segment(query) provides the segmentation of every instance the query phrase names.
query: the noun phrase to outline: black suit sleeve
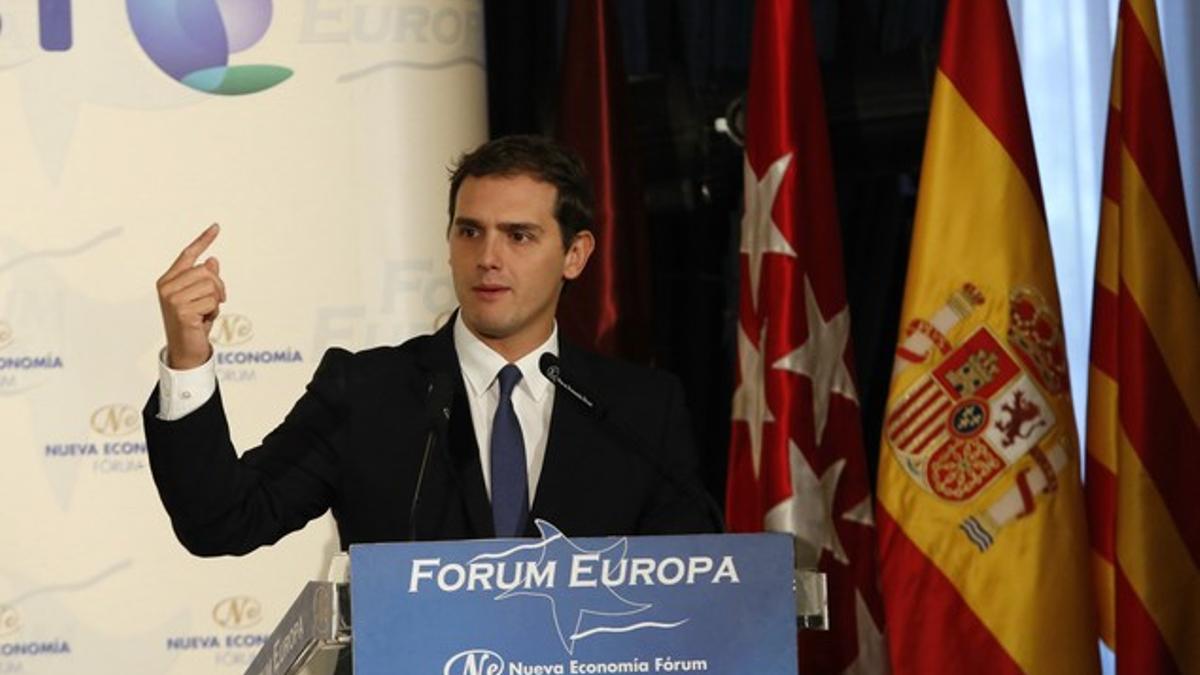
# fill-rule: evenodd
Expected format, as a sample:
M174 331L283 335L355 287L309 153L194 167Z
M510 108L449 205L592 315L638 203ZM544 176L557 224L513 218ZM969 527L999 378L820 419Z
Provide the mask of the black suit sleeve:
M675 376L667 376L659 437L653 443L653 448L660 462L657 486L640 517L637 530L639 534L674 534L719 532L722 527L715 505L707 494L699 478L696 448L682 386Z
M259 446L238 457L231 440L219 390L200 408L181 419L168 422L157 418L159 395L156 387L143 412L151 472L178 539L193 554L204 556L247 553L262 545L270 544L334 507L340 455L345 444L347 383L350 354L342 349L330 349L324 356L305 392L285 419Z

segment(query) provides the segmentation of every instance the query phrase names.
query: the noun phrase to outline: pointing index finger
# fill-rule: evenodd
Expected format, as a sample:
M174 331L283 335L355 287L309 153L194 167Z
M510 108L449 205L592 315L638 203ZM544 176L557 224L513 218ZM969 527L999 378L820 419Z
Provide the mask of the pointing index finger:
M194 266L199 257L214 241L220 230L219 224L215 223L207 228L195 239L185 247L170 268L169 273L181 272Z

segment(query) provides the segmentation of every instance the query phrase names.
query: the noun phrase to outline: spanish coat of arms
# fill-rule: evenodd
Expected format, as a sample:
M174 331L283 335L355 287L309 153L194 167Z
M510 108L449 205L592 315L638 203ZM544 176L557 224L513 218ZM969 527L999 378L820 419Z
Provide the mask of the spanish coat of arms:
M883 433L905 473L924 490L947 502L967 504L1011 472L1016 472L1013 487L961 523L961 530L984 552L1006 524L1035 510L1037 495L1055 491L1057 475L1068 462L1070 433L1063 433L1052 399L1069 402L1067 368L1060 323L1038 292L1025 288L1015 289L1008 298L1009 329L1003 339L981 324L956 343L946 336L987 299L974 285L966 284L932 318L912 321L897 352L895 375L919 363L931 368L889 406Z

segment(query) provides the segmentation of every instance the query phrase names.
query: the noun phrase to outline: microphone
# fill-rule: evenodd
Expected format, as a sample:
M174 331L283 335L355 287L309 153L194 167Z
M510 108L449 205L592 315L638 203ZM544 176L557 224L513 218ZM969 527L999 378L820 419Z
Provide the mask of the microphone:
M559 359L553 353L545 352L539 359L539 368L545 377L553 383L557 388L566 392L591 416L600 419L606 411L597 403L595 398L586 394L569 382L563 379Z
M429 426L443 427L447 424L450 416L454 392L454 377L448 373L438 372L433 374L427 388L426 411L426 418Z
M606 411L597 398L590 395L574 381L564 374L557 356L546 351L539 359L539 367L542 373L561 391L565 392L582 407L587 414L597 420L617 438L619 446L632 452L646 462L661 476L681 490L687 495L703 505L720 533L725 531L724 520L720 509L708 493L687 480L648 451L639 437L627 431L624 427L605 415Z
M425 414L428 429L426 437L422 459L415 486L412 501L410 505L409 541L417 541L416 519L423 481L432 448L438 436L445 431L450 415L454 391L454 377L444 372L436 372L431 377L427 388Z

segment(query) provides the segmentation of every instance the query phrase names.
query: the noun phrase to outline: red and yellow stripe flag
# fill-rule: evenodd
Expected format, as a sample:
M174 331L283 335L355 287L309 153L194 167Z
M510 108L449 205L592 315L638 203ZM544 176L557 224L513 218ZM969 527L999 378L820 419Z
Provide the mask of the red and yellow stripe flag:
M1087 530L1059 302L1016 50L1006 0L949 0L934 88L900 328L880 455L878 522L890 660L895 673L1041 673L1059 675L1099 671L1089 574Z
M1116 652L1118 673L1200 673L1200 507L1196 500L1200 467L1200 302L1154 0L1121 0L1105 156L1092 337L1087 436L1087 492L1102 639Z

